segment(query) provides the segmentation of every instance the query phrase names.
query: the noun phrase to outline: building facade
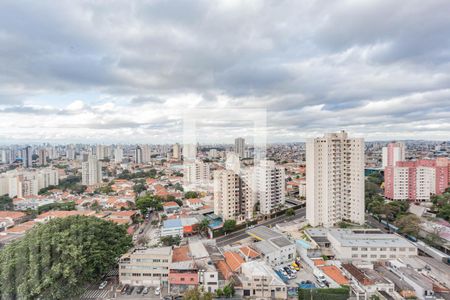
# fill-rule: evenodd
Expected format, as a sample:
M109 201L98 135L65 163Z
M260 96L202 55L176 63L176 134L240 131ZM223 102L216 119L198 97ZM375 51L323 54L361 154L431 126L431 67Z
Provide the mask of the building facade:
M364 224L364 140L361 138L349 138L345 130L337 133L330 133L321 138L309 139L306 144L306 218L310 225L315 226L333 227L341 221L345 220L359 224Z
M168 285L169 270L172 262L172 247L162 247L160 248L135 249L130 252L125 254L120 258L119 265L119 279L122 284L128 284L136 286L152 286L156 287Z
M98 160L96 156L91 155L86 162L82 162L82 184L85 185L94 185L100 183L102 180L102 165L100 161Z

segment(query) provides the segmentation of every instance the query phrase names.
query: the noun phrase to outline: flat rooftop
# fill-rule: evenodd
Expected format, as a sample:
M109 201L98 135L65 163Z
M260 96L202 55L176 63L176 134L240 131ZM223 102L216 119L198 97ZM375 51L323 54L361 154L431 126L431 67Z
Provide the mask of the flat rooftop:
M328 229L328 239L334 238L341 246L346 247L412 247L416 247L410 242L404 238L395 234L382 233L380 232L369 230L336 229L335 229Z

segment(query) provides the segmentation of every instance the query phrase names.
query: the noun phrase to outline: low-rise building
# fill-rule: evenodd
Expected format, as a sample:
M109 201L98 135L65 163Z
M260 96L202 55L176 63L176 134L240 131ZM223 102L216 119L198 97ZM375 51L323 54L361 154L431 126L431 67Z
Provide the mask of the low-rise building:
M169 269L172 263L172 247L162 247L160 248L135 249L125 254L120 258L119 265L119 279L122 284L128 284L136 286L144 285L145 286L153 286L157 287L162 286L168 286Z
M253 261L242 264L242 276L240 277L242 284L243 296L247 298L262 299L287 299L287 289L286 285L276 274L271 267L267 266L263 261Z
M406 239L398 235L384 233L377 229L340 229L332 228L328 229L314 228L304 230L308 237L313 240L326 238L333 253L336 258L347 261L359 259L369 261L374 261L394 259L401 257L417 256L418 252L417 248L410 242Z
M291 262L295 259L296 255L296 248L295 244L290 241L283 235L264 226L259 226L253 228L246 231L249 235L261 241L256 243L255 242L254 246L261 255L266 262L272 266L276 266Z
M174 201L170 201L163 204L164 213L165 212L167 214L172 214L176 212L180 209L179 205L175 202Z
M350 263L348 264L344 264L342 265L345 275L354 280L351 282L358 287L353 289L357 291L359 287L360 292L357 293L364 298L369 298L373 295L375 295L379 292L385 292L391 295L394 291L395 286L393 282L382 276L374 270L370 268L360 268Z
M191 198L193 199L187 199L186 202L189 207L194 210L201 209L199 208L203 207L203 203L201 199L195 198Z
M163 224L161 231L161 237L170 236L178 236L183 237L183 225L180 219L170 219L164 221Z

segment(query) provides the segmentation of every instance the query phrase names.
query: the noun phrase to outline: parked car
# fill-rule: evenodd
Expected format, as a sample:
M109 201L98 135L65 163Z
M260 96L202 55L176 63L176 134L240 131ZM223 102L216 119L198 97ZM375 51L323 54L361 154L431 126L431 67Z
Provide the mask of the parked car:
M285 267L283 268L289 276L290 274L291 276L292 272L289 267Z
M132 286L127 290L126 294L129 295L131 295L132 294L134 290L134 286Z
M154 295L160 295L161 290L160 287L158 287L156 288L154 293L156 294Z
M129 287L129 285L127 284L122 288L121 293L123 295L128 291Z
M99 289L102 290L107 286L108 282L109 281L104 281L99 285Z
M140 286L136 289L136 293L139 294L143 291L144 287L143 286Z
M145 294L143 295L148 294L149 290L149 288L147 287L145 287L142 292L142 294Z

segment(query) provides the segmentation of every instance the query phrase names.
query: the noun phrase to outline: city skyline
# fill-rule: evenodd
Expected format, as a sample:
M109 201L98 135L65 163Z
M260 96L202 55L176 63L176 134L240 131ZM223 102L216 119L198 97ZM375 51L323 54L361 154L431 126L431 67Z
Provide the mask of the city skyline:
M0 87L0 141L9 143L41 141L64 142L117 142L125 140L135 143L171 143L181 140L183 111L192 108L255 108L267 110L267 135L271 142L295 142L327 132L343 130L367 140L448 139L450 130L450 74L448 53L450 20L444 12L449 10L450 4L445 1L430 1L396 2L386 1L332 4L316 1L306 3L287 3L223 1L216 4L201 1L195 3L130 1L108 5L61 1L57 3L42 1L38 5L13 1L3 1L0 5L0 24L2 45ZM205 126L205 138L212 141L245 136L246 126L229 123ZM384 20L382 26L374 26L379 20Z

